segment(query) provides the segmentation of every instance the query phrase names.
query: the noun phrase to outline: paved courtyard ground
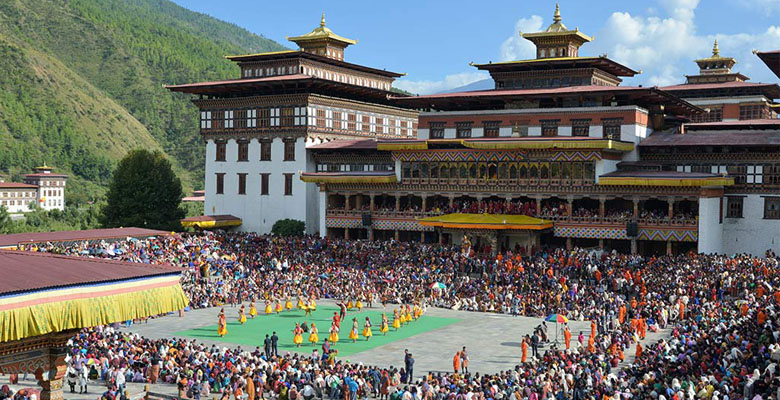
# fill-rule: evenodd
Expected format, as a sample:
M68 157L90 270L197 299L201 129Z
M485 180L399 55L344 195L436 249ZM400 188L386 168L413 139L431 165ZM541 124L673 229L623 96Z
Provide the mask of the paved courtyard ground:
M341 340L337 346L343 359L371 365L402 367L405 348L415 357L415 376L421 376L429 371L451 372L453 354L466 345L470 358L470 372L492 373L513 368L520 362L520 341L523 336L532 334L534 328L543 322L541 318L515 317L509 315L471 312L430 307L424 317L394 333L392 328L386 337L380 337L378 330L381 313L385 311L392 323L393 305L386 308L377 307L348 313L347 322L342 324ZM207 344L233 348L251 349L262 344L265 334L276 330L280 338L278 351L310 353L313 348L305 343L299 350L292 343L292 330L295 324L304 320L303 311L294 311L272 316L260 315L242 326L237 322L238 308L225 307L228 318L228 335L222 338L216 335L216 324L219 307L186 312L183 317L172 315L121 328L151 338L189 337ZM320 330L318 349L327 334L335 304L330 301L320 301L316 314L306 321L314 321ZM346 338L353 318L357 316L361 331L365 316L369 316L374 324L374 337L367 344L363 339L354 344ZM97 398L104 390L102 383L94 382L88 395L65 393L65 399L84 400ZM570 321L573 342L581 330L587 338L591 325L585 321ZM173 395L177 392L174 385L158 384L151 388L152 392ZM649 334L642 345L646 345L668 336L668 332L663 331ZM133 384L128 386L132 399L142 397L144 384ZM548 333L554 341L556 326L548 322ZM630 348L626 353L626 364L633 361L634 351ZM36 387L35 382L28 380L15 387ZM0 376L0 384L8 383L8 376ZM543 350L555 344L544 345ZM560 333L560 341L562 346L563 337Z

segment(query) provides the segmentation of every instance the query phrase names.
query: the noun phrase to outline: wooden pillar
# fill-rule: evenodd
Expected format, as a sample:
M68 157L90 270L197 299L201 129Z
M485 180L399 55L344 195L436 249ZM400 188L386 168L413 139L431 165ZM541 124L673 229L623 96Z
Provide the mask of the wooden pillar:
M367 228L368 236L368 240L373 241L374 239L374 231L373 227L369 227Z
M396 212L400 211L400 195L396 195L395 198L395 210Z
M638 198L634 198L633 201L633 218L636 219L639 217L639 204L640 200Z
M671 240L667 240L666 253L668 255L672 255L672 242Z
M350 210L350 197L352 197L348 194L346 194L345 197L345 201L344 210L346 211Z
M345 228L344 238L345 240L349 240L350 238L349 232L349 228Z
M571 250L573 247L572 243L572 239L571 237L567 237L566 240L566 248L567 250Z
M369 199L370 197L370 211L374 211L375 209L375 194L371 193Z
M668 219L671 221L673 219L674 213L674 201L675 203L674 197L669 197L668 200Z
M604 239L599 239L599 248L602 249L604 248Z
M567 209L567 217L571 218L573 210L573 196L568 196Z
M397 230L394 230L394 236L396 241L400 241L400 234L399 230L395 229Z
M484 197L482 196L478 196L476 197L478 204L478 211L482 211L482 201Z
M535 196L536 208L536 216L540 215L541 211L541 196L537 196L536 198Z
M638 244L637 239L633 238L631 240L631 254L637 254L638 250L637 246Z
M420 243L425 243L425 231L421 231L420 234Z
M451 209L454 205L454 197L455 197L452 193L449 197L449 206Z
M605 216L605 206L606 198L604 197L600 197L599 200L599 216L600 218L604 218Z
M357 194L355 200L356 204L355 205L355 209L360 210L362 210L362 194Z
M436 232L437 232L438 238L438 244L441 245L443 244L443 234L440 228L438 228Z
M421 201L422 207L422 212L424 212L426 211L427 195L423 194L421 195L422 203Z

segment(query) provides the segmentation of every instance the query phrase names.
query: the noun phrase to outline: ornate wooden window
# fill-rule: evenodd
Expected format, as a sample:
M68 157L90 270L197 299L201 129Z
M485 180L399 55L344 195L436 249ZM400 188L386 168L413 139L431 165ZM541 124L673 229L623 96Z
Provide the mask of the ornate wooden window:
M295 139L289 138L291 139L284 139L284 157L283 161L295 161Z
M765 197L764 200L765 201L764 208L764 219L780 219L780 197Z
M215 141L216 149L216 156L215 161L226 161L226 143L223 141L217 141L216 143Z
M261 149L260 157L260 161L271 161L271 155L272 141L267 139L265 139L260 141Z
M739 108L739 119L741 120L762 119L766 119L770 118L769 108L765 105L757 104L752 105L741 105Z
M740 196L727 196L727 207L726 218L743 218L743 211L744 197Z
M439 139L444 138L445 124L444 122L429 122L429 137L432 139Z
M456 124L456 134L457 138L470 138L471 134L472 122L459 122L457 123Z
M241 162L245 162L249 159L248 155L249 151L248 152L249 146L249 142L245 141L238 141L238 156L237 161Z
M223 194L224 192L224 179L225 173L216 173L216 194Z
M486 121L484 124L484 137L498 137L499 135L499 131L500 121Z
M693 115L692 120L697 123L704 122L718 122L722 121L723 117L723 111L721 107L715 107L717 108L712 108L707 112L702 113Z
M558 128L559 120L542 120L541 123L542 137L553 137L558 135Z
M250 110L245 110L246 122L246 127L249 128L256 128L257 126L257 110L255 109L248 109Z
M269 193L269 178L270 174L268 173L262 173L260 174L261 180L261 190L260 194L263 195L268 195Z
M295 174L289 173L285 173L284 176L284 195L287 196L292 196L293 194L293 175Z
M622 118L607 118L602 120L603 138L613 140L621 140L621 130Z
M589 136L589 131L591 120L589 119L576 119L572 121L572 136L585 137Z
M241 195L245 195L246 193L246 182L247 174L245 173L238 173L238 194Z
M201 129L211 129L212 127L212 112L210 111L201 111L200 124Z

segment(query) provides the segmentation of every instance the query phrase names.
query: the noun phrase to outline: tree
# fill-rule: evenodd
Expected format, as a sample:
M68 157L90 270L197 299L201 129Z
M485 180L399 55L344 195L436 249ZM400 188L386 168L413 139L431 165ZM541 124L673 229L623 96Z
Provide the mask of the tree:
M283 219L275 222L272 227L271 231L274 235L283 236L300 236L304 234L305 224L304 222L298 220L288 219Z
M180 202L183 196L181 181L173 172L171 164L162 152L139 149L130 152L120 161L113 175L106 198L107 202L101 216L101 223L107 227L131 226L157 229L174 230L180 227L179 221L184 215L184 211L180 207Z

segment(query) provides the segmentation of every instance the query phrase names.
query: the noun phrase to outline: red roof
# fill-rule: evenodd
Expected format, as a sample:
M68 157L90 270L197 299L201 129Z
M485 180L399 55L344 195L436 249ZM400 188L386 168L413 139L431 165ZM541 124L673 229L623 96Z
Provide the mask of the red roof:
M372 139L359 139L357 140L333 140L309 147L309 149L318 150L332 149L349 150L376 150L377 146L377 141Z
M284 75L256 78L249 78L215 81L210 81L187 84L173 85L165 85L164 87L170 90L177 91L186 91L181 89L195 88L199 88L222 85L244 84L264 82L283 81L307 79L313 79L312 76L301 74L294 74L290 75Z
M767 66L772 72L780 78L780 50L774 50L776 51L758 52L756 54Z
M4 278L0 280L0 294L6 294L50 288L125 280L134 278L176 274L180 274L183 269L166 264L150 264L125 262L102 259L57 255L49 253L44 253L13 251L0 251L0 273Z
M269 60L295 58L306 58L341 67L388 77L398 78L405 74L388 71L351 63L340 60L332 59L332 58L302 51L283 51L277 52L229 56L225 57L231 61L240 62L265 61Z
M414 96L396 99L403 101L422 99L463 98L484 97L507 96L539 95L552 94L566 94L571 93L594 92L627 91L646 90L650 88L623 86L583 85L585 86L574 86L550 88L518 89L495 89L472 91L435 94Z
M770 129L776 127L780 128L780 119L754 119L750 120L723 121L713 122L709 122L691 123L685 124L686 128L699 130L704 129L734 129L737 127L744 129L758 128L756 129Z
M702 91L711 90L736 89L752 89L760 91L769 98L776 98L780 97L780 85L769 83L749 82L731 81L733 82L713 83L691 84L682 84L663 87L659 88L665 91L676 92Z
M141 228L130 227L126 228L115 228L84 230L47 232L0 235L0 247L7 247L25 243L67 242L78 241L86 241L132 237L143 237L169 235L171 232Z
M14 182L0 182L0 188L3 189L17 188L22 189L37 189L38 187L39 186L24 183Z
M702 179L716 177L720 176L720 175L709 173L690 172L668 171L615 171L605 174L599 176L601 177L626 177L649 178L662 178L685 179Z
M68 176L63 174L43 173L34 173L30 174L26 174L23 176L28 177L43 177L62 178L67 178Z

